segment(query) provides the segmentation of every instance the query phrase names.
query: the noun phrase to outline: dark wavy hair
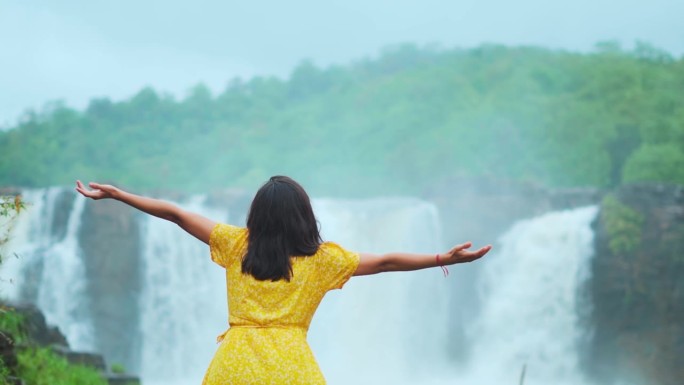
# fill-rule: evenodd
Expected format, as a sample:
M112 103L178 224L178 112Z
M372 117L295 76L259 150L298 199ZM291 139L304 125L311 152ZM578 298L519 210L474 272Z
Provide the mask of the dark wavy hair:
M248 243L247 252L242 262L242 272L253 276L258 280L268 280L277 281L281 279L289 281L292 275L292 267L290 258L294 256L311 256L316 253L322 241L316 219L308 196L302 186L292 179L286 176L273 176L257 192L252 202L247 219L248 237Z

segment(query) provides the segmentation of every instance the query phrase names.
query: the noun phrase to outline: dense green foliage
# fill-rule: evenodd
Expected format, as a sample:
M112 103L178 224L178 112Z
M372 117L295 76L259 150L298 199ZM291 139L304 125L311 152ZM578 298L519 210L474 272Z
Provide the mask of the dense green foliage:
M67 362L67 360L51 351L49 348L33 348L20 351L18 355L19 365L19 376L25 381L27 385L106 385L107 381L94 369L79 365L74 365Z
M642 228L644 221L643 216L633 209L619 202L614 196L609 194L603 200L601 213L602 219L609 239L608 244L610 249L613 254L618 255L635 251L641 245L642 235Z
M0 307L0 338L2 337L2 333L8 333L12 336L14 343L20 343L24 342L26 337L22 325L24 321L24 317L20 314L16 312L6 308Z
M554 186L616 186L624 181L659 180L684 183L684 62L642 43L629 52L609 43L598 45L595 52L583 54L526 47L484 46L467 50L440 50L403 46L387 50L375 59L322 69L304 61L287 80L257 77L244 81L234 79L222 93L213 97L205 86L197 86L181 102L147 88L124 102L94 99L85 111L77 111L55 104L38 113L28 113L18 125L0 135L0 185L43 186L72 183L74 179L114 181L135 188L170 188L195 191L232 186L251 187L276 173L292 175L320 195L364 195L382 193L420 193L463 176L483 176L518 179Z
M14 344L25 342L25 333L22 326L24 319L22 315L9 308L0 305L0 338L7 342ZM0 357L0 385L10 385L11 377L12 373L1 355Z
M21 349L16 349L19 364L15 375L19 378L23 379L26 385L106 385L107 381L103 379L100 373L96 370L85 366L72 364L48 348L34 346L26 337L23 324L25 319L21 314L8 308L1 308L0 313L0 331L11 334L15 344L23 345ZM0 385L7 384L10 373L4 362L0 358ZM4 336L0 334L0 339Z
M9 370L1 360L0 361L0 385L10 385L9 381L11 380L7 377L11 376Z
M669 181L681 184L684 184L684 154L681 143L672 142L660 144L647 144L643 145L628 159L623 172L625 182L642 181Z

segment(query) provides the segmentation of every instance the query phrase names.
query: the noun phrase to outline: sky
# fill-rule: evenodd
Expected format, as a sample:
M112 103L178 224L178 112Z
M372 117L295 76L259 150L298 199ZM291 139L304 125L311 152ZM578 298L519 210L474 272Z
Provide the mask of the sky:
M404 43L468 48L487 43L514 45L531 45L576 51L590 51L597 42L613 40L628 48L636 41L645 41L678 57L684 55L684 0L585 0L563 1L533 0L481 0L477 1L441 0L306 0L270 1L196 0L192 1L156 0L0 0L0 127L10 127L29 109L40 110L47 102L61 100L71 107L84 108L92 97L108 97L116 101L128 98L147 85L182 99L193 86L202 81L217 94L235 77L274 76L285 78L298 63L308 59L320 66L349 63L376 55L384 48Z

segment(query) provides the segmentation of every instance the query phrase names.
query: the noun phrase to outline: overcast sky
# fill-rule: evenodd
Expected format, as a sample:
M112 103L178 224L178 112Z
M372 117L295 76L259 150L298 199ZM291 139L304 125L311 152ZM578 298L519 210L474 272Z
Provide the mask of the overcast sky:
M544 0L481 0L477 1L439 0L308 0L268 1L196 0L192 1L154 0L0 0L0 126L10 126L27 108L40 108L45 102L60 99L72 107L83 108L91 97L107 96L117 100L129 97L147 84L182 98L192 85L202 81L218 93L231 78L266 74L286 77L294 66L305 58L319 65L342 64L375 55L384 47L401 43L436 44L446 47L472 47L484 43L500 43L510 45L531 45L586 51L599 41L618 40L627 48L636 40L646 41L679 57L684 53L684 0L577 0L564 2Z

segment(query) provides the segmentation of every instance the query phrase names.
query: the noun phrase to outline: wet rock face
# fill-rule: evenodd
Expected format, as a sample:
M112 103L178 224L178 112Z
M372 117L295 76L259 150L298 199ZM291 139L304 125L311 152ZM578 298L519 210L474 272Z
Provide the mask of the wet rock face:
M15 338L9 332L5 331L0 331L0 360L9 371L9 375L16 375L16 369L18 362L15 350Z
M626 185L614 192L615 198L623 205L637 213L641 218L637 245L633 249L619 250L610 247L611 233L604 208L596 225L595 249L597 254L593 261L593 277L589 289L594 306L591 323L594 327L594 336L589 353L589 365L594 375L605 382L615 380L617 372L634 380L642 379L644 383L670 385L680 384L684 374L684 186L657 184Z
M68 349L68 344L63 334L55 327L47 325L44 314L35 306L27 304L15 304L0 302L0 309L11 310L21 315L23 319L22 334L33 343L45 346L52 346L63 349ZM22 380L14 377L17 373L18 362L16 344L16 338L8 332L0 330L0 361L8 368L10 377L8 380L10 384L23 384Z
M66 234L68 219L73 208L75 192L65 189L60 192L55 201L55 208L53 214L51 226L53 239L60 240L64 238Z
M140 352L140 316L138 300L142 286L141 277L139 215L131 208L116 201L105 200L101 201L87 201L84 211L79 239L86 271L89 305L95 331L96 348L104 353L110 362L121 364L133 371L139 370Z
M111 385L140 385L140 378L134 375L119 373L113 373L108 370L105 359L101 354L90 352L79 352L71 350L64 336L58 328L47 324L44 315L36 306L29 304L19 304L0 302L0 308L10 309L21 315L23 319L22 327L26 340L22 344L23 348L32 347L50 347L53 352L67 360L70 364L86 366L95 369ZM6 332L0 331L0 359L9 370L10 377L5 378L7 385L21 385L25 384L23 379L16 377L18 362L16 351L17 351L14 337Z
M49 326L46 321L44 314L34 305L30 304L7 304L6 306L12 309L22 316L24 320L23 327L26 334L26 338L42 346L55 346L68 347L67 340L57 327Z

